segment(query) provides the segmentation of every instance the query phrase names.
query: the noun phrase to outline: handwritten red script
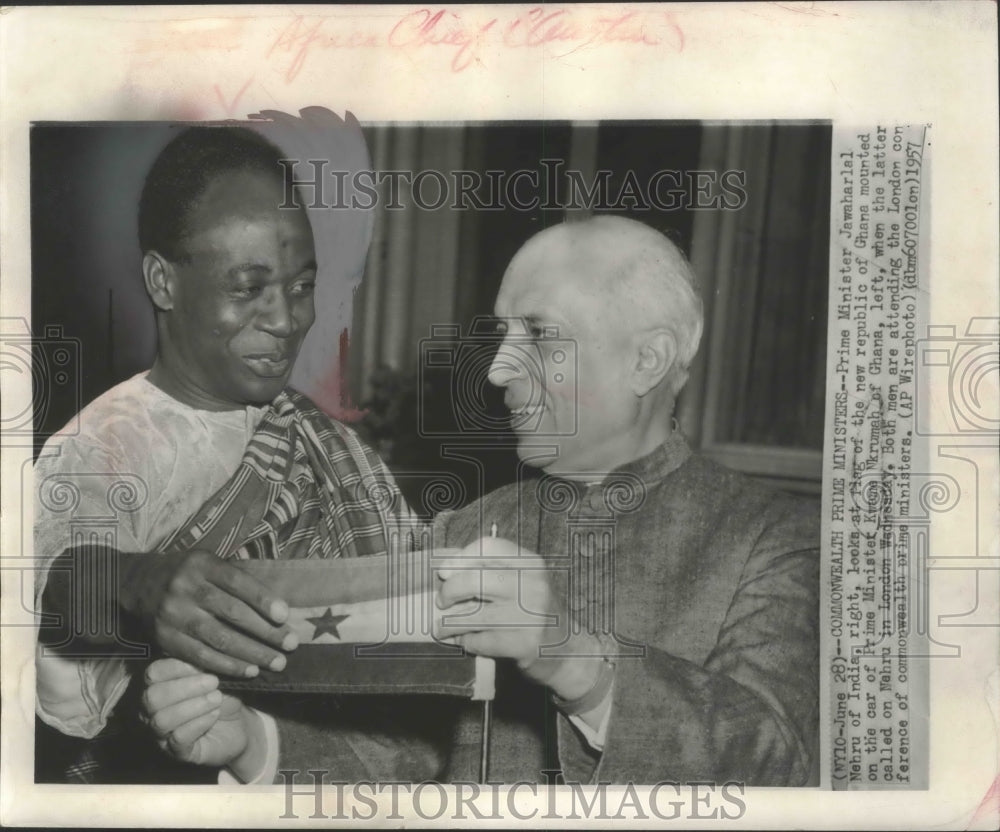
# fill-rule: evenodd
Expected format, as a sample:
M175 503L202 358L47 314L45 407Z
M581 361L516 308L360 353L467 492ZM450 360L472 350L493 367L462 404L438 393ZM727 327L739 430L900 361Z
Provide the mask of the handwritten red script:
M271 44L266 54L268 61L281 61L285 82L291 82L297 77L313 54L323 51L386 47L409 52L441 53L448 57L451 71L460 72L477 63L482 64L485 49L526 49L550 47L549 56L556 58L581 50L619 45L680 51L684 49L684 34L672 13L658 10L605 9L601 7L564 7L538 6L526 10L513 8L508 13L484 18L474 10L435 8L418 8L385 23L368 19L363 27L358 17L295 15Z

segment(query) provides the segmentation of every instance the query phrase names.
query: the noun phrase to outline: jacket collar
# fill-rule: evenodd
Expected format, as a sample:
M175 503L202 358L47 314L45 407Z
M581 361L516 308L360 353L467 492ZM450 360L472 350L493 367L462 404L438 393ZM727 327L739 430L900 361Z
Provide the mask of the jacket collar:
M691 455L691 450L683 434L678 430L674 430L662 444L647 454L617 467L608 473L596 472L592 481L585 481L577 479L571 480L555 475L543 474L541 479L550 481L559 480L569 483L573 489L580 493L597 488L606 488L617 483L641 481L645 487L654 485L679 468Z
M639 477L647 485L652 485L662 480L682 465L691 455L691 450L681 431L673 430L665 441L651 452L616 468L606 479L607 480L620 473Z

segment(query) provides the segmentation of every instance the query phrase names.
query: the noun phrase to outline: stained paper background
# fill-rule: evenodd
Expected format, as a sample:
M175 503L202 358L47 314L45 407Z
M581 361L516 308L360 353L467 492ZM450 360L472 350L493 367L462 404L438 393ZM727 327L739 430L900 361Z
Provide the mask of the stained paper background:
M925 187L930 323L964 332L972 317L998 316L997 9L987 2L907 3L885 4L790 3L581 6L331 7L314 6L5 8L0 15L0 315L8 327L30 317L28 126L35 121L188 120L239 118L269 108L291 113L316 104L369 121L402 122L533 119L829 119L846 128L883 124L932 124L933 160ZM959 614L978 607L979 627L952 631L962 654L931 667L930 788L924 792L748 791L746 812L732 827L753 828L996 828L997 806L976 813L998 775L998 632L996 582L986 571L978 584L957 573L933 584L935 609ZM279 789L258 787L234 790L37 787L30 782L34 686L30 626L25 626L23 581L15 561L30 539L31 505L20 496L31 448L5 447L2 459L3 488L2 767L2 820L6 824L98 825L283 826L284 798ZM984 558L993 571L999 568L996 458L979 466L977 515L944 514L934 520L936 540L959 538L975 526L977 552L944 552ZM32 398L27 374L4 373L4 419ZM942 425L950 391L946 381L926 395ZM419 28L440 12L449 37L421 37ZM531 825L563 826L566 821L542 819L543 808ZM302 807L299 824L330 825L336 821L309 819ZM408 826L442 825L411 817Z

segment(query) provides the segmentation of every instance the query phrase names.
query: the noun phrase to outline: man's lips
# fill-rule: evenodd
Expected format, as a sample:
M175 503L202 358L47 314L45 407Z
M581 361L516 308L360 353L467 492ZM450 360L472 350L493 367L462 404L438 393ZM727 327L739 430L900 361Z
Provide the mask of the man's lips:
M292 358L288 353L280 352L273 352L269 353L251 354L243 357L244 361L256 375L268 378L275 378L284 376L291 366Z
M509 404L507 406L510 412L512 427L517 427L534 420L544 409L544 405L524 403L516 406Z

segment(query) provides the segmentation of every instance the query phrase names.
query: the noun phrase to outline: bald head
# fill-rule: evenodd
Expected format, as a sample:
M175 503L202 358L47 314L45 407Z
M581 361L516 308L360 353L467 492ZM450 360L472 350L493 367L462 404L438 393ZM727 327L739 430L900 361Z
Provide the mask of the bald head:
M687 379L687 370L698 349L703 327L703 306L696 288L696 278L683 252L662 234L639 222L615 216L597 216L581 221L563 223L536 234L515 255L505 275L501 295L527 281L558 274L572 281L576 291L594 299L593 314L602 318L594 323L635 331L662 328L672 333L677 351L675 366L669 377L675 396Z

